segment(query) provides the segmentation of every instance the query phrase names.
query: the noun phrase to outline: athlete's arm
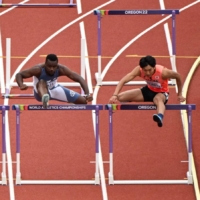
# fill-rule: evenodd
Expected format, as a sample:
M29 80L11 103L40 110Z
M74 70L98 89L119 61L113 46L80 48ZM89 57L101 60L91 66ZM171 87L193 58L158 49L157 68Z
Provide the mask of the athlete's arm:
M135 78L135 77L140 76L140 66L135 67L130 73L129 73L122 78L119 82L114 92L112 97L110 98L109 103L117 102L117 98L119 93L124 85Z
M178 94L179 101L183 102L184 100L185 102L185 98L182 96L182 83L180 74L172 70L171 70L164 68L162 74L162 78L165 79L176 79L176 80L178 91L177 96Z
M21 90L25 90L29 87L25 84L23 84L23 79L29 78L34 76L39 77L41 72L41 67L39 66L35 66L31 68L30 69L24 70L16 74L16 81L18 85Z
M115 90L114 95L118 95L124 85L134 79L135 77L140 76L140 66L138 66L135 68L129 73L122 78L119 82Z
M59 65L59 76L66 76L72 80L76 82L79 82L81 86L85 93L86 94L88 95L89 94L89 90L86 82L82 77L75 72L71 70L65 66L61 65Z

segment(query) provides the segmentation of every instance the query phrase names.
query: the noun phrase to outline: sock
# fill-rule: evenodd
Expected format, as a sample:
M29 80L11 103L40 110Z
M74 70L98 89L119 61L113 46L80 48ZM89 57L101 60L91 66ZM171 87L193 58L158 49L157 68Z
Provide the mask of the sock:
M158 115L162 120L164 116L162 115L164 114L158 113Z

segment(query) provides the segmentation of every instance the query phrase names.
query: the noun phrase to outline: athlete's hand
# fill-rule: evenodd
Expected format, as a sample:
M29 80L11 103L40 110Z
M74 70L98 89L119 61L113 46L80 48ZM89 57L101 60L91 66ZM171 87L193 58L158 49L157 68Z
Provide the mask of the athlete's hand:
M29 87L25 84L23 84L20 86L20 90L25 90Z
M112 96L109 100L109 104L113 104L117 103L118 99L118 97L114 95L115 96Z
M181 95L178 95L178 100L181 102L183 102L187 99Z
M93 96L92 98L91 94L85 96L87 102L91 102L93 100Z

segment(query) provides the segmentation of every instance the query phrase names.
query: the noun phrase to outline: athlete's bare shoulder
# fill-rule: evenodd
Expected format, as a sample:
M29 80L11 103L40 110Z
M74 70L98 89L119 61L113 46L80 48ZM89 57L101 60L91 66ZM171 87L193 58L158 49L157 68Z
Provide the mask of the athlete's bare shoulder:
M59 76L68 75L71 71L69 68L64 65L60 64L58 64L59 74Z
M41 75L42 67L43 69L45 65L43 64L38 64L34 66L29 69L28 70L29 73L33 76L39 77Z

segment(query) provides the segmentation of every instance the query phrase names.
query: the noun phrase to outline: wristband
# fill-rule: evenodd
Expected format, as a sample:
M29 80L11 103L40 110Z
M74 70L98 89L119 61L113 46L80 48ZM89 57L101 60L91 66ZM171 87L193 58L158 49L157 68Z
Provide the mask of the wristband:
M118 97L118 95L111 95L114 96Z

